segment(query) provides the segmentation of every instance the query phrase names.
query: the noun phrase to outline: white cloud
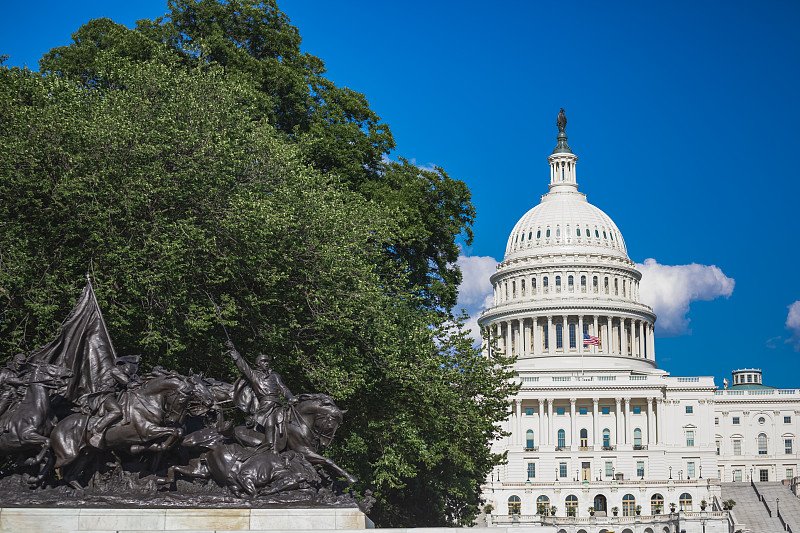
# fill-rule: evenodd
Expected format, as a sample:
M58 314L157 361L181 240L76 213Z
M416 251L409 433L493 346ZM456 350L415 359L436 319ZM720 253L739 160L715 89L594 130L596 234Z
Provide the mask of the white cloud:
M789 306L789 311L786 322L786 328L792 331L793 336L789 341L794 343L795 351L800 351L800 301L796 301Z
M677 336L687 333L690 319L686 316L691 302L703 300L708 301L722 296L729 297L733 292L735 280L726 276L716 265L702 265L693 263L688 265L661 265L655 259L647 258L644 263L635 265L643 275L640 284L640 301L653 307L657 315L656 332L661 336ZM800 320L800 308L798 308L798 320Z
M493 301L493 288L488 278L495 272L498 262L490 256L470 256L460 255L457 262L463 276L461 285L459 287L459 298L456 309L465 309L470 317L465 326L471 330L471 336L478 341L480 340L477 318L483 310L492 305Z

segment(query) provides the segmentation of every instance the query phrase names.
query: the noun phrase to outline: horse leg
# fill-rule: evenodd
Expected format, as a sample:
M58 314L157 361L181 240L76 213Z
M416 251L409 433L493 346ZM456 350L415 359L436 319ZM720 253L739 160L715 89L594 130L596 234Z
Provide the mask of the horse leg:
M19 440L23 445L30 444L38 444L42 446L38 454L34 457L29 458L23 463L26 465L32 465L41 463L50 446L50 439L47 437L36 433L35 428L30 427L22 431L19 435Z
M296 451L303 454L308 461L313 464L320 464L325 465L341 476L344 477L349 484L357 482L357 478L337 465L337 464L330 459L319 454L307 447L302 447Z
M83 490L83 486L79 483L78 478L90 460L89 454L85 453L79 455L77 459L67 470L64 477L64 481L77 490Z

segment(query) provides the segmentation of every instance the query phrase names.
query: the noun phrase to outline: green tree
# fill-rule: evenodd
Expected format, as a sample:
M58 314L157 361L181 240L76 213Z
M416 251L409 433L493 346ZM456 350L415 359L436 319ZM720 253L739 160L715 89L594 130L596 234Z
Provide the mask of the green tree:
M25 70L0 68L0 349L5 357L46 343L77 298L87 269L93 274L97 294L119 353L144 353L145 366L160 364L181 370L201 369L219 378L233 378L233 366L222 354L223 337L209 295L218 302L235 343L247 357L267 350L294 391L325 391L349 411L329 454L360 478L357 490L373 489L377 500L373 517L379 525L448 525L469 523L478 511L478 486L500 458L490 453L488 445L499 433L496 423L506 416L505 397L510 393L508 360L500 356L480 357L459 325L425 303L427 289L398 250L411 234L434 231L423 222L428 210L454 201L436 183L445 179L443 171L426 173L403 161L390 166L370 198L337 172L320 170L307 160L305 147L278 129L262 112L263 99L246 72L232 72L217 63L187 63L184 55L162 43L152 43L107 21L96 42L119 39L141 44L142 56L130 57L130 45L91 46L91 68L76 73L44 76ZM418 193L424 189L429 206L403 205ZM420 227L407 229L411 219Z
M402 159L396 164L387 158L395 146L389 127L381 121L362 94L337 86L325 77L324 61L300 50L301 36L273 1L235 0L220 3L215 0L169 0L169 14L155 21L141 20L133 31L106 19L91 20L73 35L73 44L52 49L40 62L42 72L77 79L89 87L113 86L119 81L98 73L97 58L106 50L135 61L151 60L161 44L167 46L187 69L216 64L252 87L251 119L265 119L300 148L303 160L325 174L335 174L348 188L384 205L397 230L391 245L386 248L386 256L403 263L408 271L407 288L419 297L416 304L448 315L456 302L461 275L456 264L459 237L470 245L475 212L469 191L462 181L451 179L444 170L424 171Z

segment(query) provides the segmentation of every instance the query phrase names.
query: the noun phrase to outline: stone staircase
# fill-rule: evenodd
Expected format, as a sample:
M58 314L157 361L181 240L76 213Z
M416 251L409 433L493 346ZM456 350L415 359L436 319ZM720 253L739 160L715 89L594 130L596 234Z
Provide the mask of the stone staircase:
M764 503L759 500L758 496L749 483L739 483L722 483L722 500L733 499L736 503L733 509L736 523L736 530L751 531L755 533L779 533L785 529L776 515L770 516ZM794 533L800 533L798 529L792 528Z
M789 487L779 482L764 482L755 484L760 495L764 498L765 502L772 512L773 517L777 517L777 511L779 511L781 517L794 533L800 533L800 501L791 491ZM779 498L779 503L775 500Z

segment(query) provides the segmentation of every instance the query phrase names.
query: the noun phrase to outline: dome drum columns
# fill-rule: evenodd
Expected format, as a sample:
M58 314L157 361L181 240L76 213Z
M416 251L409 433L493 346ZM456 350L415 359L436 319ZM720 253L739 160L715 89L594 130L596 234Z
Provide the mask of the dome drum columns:
M596 354L626 356L654 360L653 323L649 319L609 315L567 313L542 316L521 317L497 320L483 327L485 337L489 342L484 344L484 349L487 353L490 348L521 358L548 355L592 355ZM598 338L598 346L594 346L584 339L584 335Z

